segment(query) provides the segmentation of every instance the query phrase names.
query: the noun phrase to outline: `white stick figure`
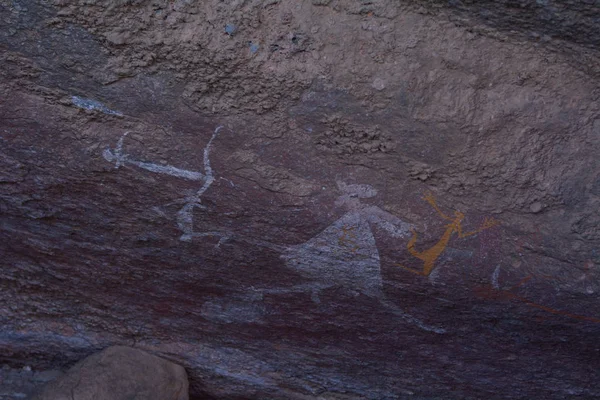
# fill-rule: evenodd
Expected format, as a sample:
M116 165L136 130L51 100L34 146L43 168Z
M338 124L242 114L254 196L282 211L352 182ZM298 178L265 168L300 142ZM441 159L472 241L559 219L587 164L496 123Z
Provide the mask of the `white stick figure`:
M124 133L117 143L114 151L109 148L104 150L103 155L107 161L114 162L117 169L126 164L132 165L152 172L169 175L189 180L198 181L203 181L202 187L193 195L185 199L184 205L177 213L177 224L179 228L183 233L180 238L181 241L191 241L193 237L215 236L220 238L217 247L229 236L221 232L194 232L193 212L195 208L206 209L201 203L201 197L212 184L215 180L209 157L212 143L223 126L218 126L203 151L203 163L204 169L203 173L196 171L191 171L182 169L168 165L160 165L153 163L141 161L132 158L123 152L123 142L129 132Z

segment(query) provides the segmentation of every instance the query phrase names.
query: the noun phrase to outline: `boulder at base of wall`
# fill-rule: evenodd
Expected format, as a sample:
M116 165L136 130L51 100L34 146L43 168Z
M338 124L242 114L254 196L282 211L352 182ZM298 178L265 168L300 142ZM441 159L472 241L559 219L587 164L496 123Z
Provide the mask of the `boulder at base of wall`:
M63 376L52 382L42 389L33 399L38 400L123 400L127 399L164 400L188 400L188 381L186 372L183 367L166 360L136 349L122 346L112 346L81 361L74 366Z

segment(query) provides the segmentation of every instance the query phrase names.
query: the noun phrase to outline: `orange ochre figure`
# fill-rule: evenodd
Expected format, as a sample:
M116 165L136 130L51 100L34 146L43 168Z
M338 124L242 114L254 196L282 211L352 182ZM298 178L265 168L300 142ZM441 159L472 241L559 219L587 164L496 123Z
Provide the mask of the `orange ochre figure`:
M446 229L439 241L435 245L428 249L420 252L414 248L418 237L416 231L412 228L412 237L408 243L407 248L411 255L423 261L424 265L422 270L415 269L396 264L404 269L419 275L429 276L435 267L435 262L445 249L453 234L457 233L459 238L465 238L500 224L500 222L492 218L486 218L481 227L476 230L471 232L463 233L461 224L465 216L461 211L454 211L454 218L445 215L437 205L432 193L427 191L424 198L436 211L443 219L450 221L450 223L446 225Z

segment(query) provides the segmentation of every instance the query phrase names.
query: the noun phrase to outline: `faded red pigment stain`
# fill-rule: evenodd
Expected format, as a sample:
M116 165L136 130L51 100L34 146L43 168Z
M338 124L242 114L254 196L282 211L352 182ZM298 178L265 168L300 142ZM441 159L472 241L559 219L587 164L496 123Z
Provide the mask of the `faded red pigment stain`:
M524 250L524 244L528 244L530 247L537 246L541 246L543 240L540 228L537 226L535 227L536 231L531 237L527 236L523 236L516 242L517 252L520 253ZM530 241L527 239L531 239Z
M478 234L479 244L479 250L475 253L474 262L481 268L495 260L501 259L503 254L502 251L502 244L504 241L502 229L488 229Z
M530 306L552 314L578 320L591 322L600 323L600 318L585 316L571 313L545 306L531 301L521 296L515 294L506 290L498 290L489 285L475 287L474 291L479 297L491 300L516 300Z
M584 265L584 274L585 278L587 278L589 274L591 268L594 264L593 260L587 259Z
M600 323L600 318L593 317L576 314L564 311L537 303L516 294L512 291L524 286L535 278L542 278L551 281L557 281L552 275L530 273L508 289L500 289L491 285L478 286L474 290L475 294L483 298L490 300L511 300L520 302L528 306L541 310L550 314L587 322ZM483 234L480 238L480 252L483 253L489 252L490 254L481 254L479 261L480 266L490 263L493 258L488 256L498 256L503 241L502 234L503 230L498 230L498 235ZM515 244L517 253L520 255L526 246L531 248L536 246L540 247L543 241L543 238L539 226L536 226L534 235L521 237ZM591 260L587 260L584 266L584 274L582 279L587 279L594 264ZM538 321L545 318L538 317Z

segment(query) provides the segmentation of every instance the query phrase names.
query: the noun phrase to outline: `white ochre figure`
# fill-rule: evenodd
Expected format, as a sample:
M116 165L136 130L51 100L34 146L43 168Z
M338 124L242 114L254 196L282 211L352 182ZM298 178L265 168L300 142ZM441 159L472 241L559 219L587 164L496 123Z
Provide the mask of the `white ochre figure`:
M343 193L337 200L335 206L347 209L347 213L308 241L284 249L281 256L286 262L287 266L294 269L311 282L288 289L288 291L310 291L312 300L316 303L320 303L319 292L327 288L340 286L352 292L357 292L376 299L395 315L424 330L437 333L445 333L444 329L428 325L404 311L386 298L383 292L379 253L371 227L375 225L389 233L393 238L407 238L412 226L378 207L362 203L360 199L373 198L378 192L370 185L348 185L342 182L337 182L339 190Z
M223 126L220 126L215 129L211 138L204 149L203 154L203 172L185 170L168 165L160 165L153 163L141 161L132 158L123 152L123 143L129 132L125 132L119 140L113 152L110 148L104 150L103 155L106 160L111 162L115 162L115 168L119 168L124 165L132 165L152 172L174 176L188 180L199 181L203 181L202 187L195 193L184 200L184 205L177 213L177 224L182 233L180 240L188 242L194 237L214 236L220 238L218 245L220 245L223 240L227 239L227 235L220 232L194 232L194 226L193 213L196 208L204 209L205 208L201 203L202 196L215 180L209 157L212 143Z
M378 207L361 203L361 199L373 197L378 193L371 185L349 185L338 181L338 187L343 193L336 202L336 207L343 207L349 211L318 234L304 243L289 247L282 253L282 258L286 260L286 264L313 282L315 289L312 298L317 299L318 291L328 287L339 286L378 298L382 292L382 285L379 253L371 227L374 224L387 231L396 238L408 237L410 225Z

